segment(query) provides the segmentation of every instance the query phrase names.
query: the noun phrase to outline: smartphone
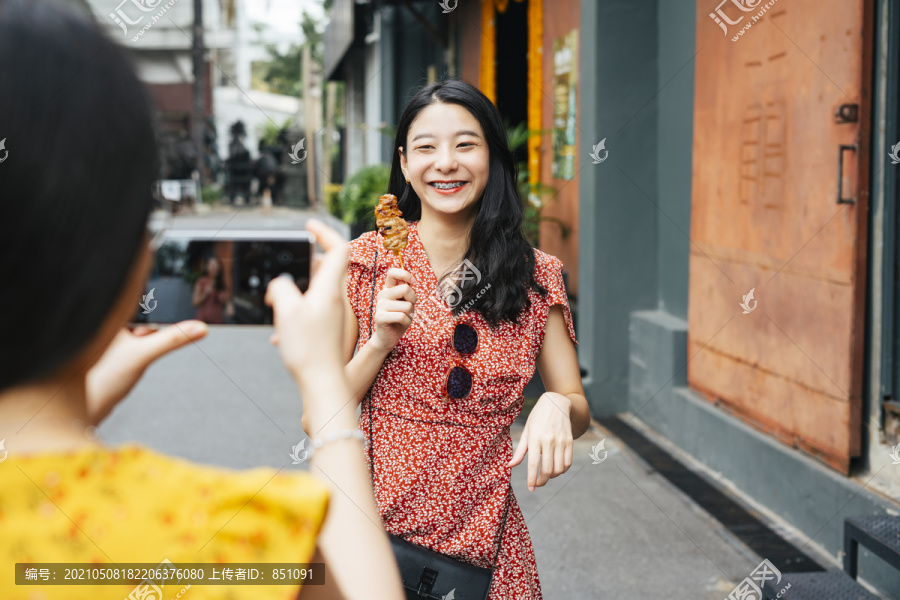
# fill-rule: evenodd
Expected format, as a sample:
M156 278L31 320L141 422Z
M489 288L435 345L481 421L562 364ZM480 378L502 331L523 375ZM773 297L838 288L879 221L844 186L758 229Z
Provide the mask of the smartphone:
M156 244L151 271L133 323L171 323L191 319L199 319L211 325L264 325L273 323L272 309L264 304L266 287L273 277L288 274L302 292L307 290L309 284L315 239L312 233L305 231L273 230L236 230L232 231L196 230L167 230Z

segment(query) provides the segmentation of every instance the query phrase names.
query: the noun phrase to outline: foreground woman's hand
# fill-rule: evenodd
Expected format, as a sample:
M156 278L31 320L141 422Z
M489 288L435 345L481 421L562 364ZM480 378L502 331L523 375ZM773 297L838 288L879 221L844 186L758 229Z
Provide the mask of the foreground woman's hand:
M269 282L264 301L273 307L275 333L273 337L283 361L299 385L303 399L303 418L310 423L309 434L314 440L357 428L356 406L345 379L340 349L345 308L343 298L348 252L347 245L338 233L312 219L306 226L326 251L306 293L302 293L292 281L279 277ZM377 508L362 446L358 440L348 438L329 442L317 450L310 460L310 472L331 489L326 520L317 538L317 550L312 562L325 562L327 582L322 586L305 586L300 592L300 600L359 600L375 596L389 600L405 599L398 568Z
M530 492L546 484L549 479L559 476L571 467L574 442L570 412L571 400L562 394L546 392L531 410L515 453L508 466L513 467L520 464L528 451L528 466L527 481Z
M208 330L207 325L200 321L191 320L181 322L156 330L146 326L139 326L133 332L123 327L112 341L99 361L89 370L86 380L86 405L90 424L96 425L104 419L138 382L149 365L164 355L189 343L203 338Z
M310 220L306 227L316 235L317 243L327 252L320 261L306 293L302 293L290 279L278 277L269 282L264 301L273 308L275 332L273 338L285 365L300 387L304 398L304 421L310 421L313 430L322 422L328 420L349 398L338 398L334 391L337 386L344 387L343 366L340 355L340 343L344 317L343 288L347 267L348 251L346 243L338 233L318 221ZM313 393L327 390L331 393L325 394Z

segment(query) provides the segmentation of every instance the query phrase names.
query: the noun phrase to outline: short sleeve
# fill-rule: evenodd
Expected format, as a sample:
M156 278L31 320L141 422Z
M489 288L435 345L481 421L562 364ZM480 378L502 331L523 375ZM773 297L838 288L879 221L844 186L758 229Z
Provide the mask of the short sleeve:
M236 542L243 544L242 535L252 543L256 541L256 548L250 551L261 559L276 560L280 557L290 558L299 562L310 562L315 552L317 538L324 524L329 502L329 491L325 484L310 474L300 472L288 473L282 472L274 473L269 468L259 468L241 472L236 472L223 482L227 490L230 486L230 493L219 496L219 503L213 503L220 518L217 523L215 511L210 522L215 528L228 521L229 528L218 533L217 537L224 535L223 542Z
M536 280L549 291L546 300L548 307L561 304L568 332L574 344L578 343L576 338L574 325L568 301L568 296L563 277L563 264L561 260L551 255L535 250L536 258Z

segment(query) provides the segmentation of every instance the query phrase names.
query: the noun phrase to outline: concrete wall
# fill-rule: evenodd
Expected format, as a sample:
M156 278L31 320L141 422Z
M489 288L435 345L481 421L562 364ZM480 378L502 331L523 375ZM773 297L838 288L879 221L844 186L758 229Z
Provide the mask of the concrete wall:
M663 249L658 248L659 213L657 196L658 110L659 71L656 3L611 0L600 3L581 2L581 95L580 102L581 126L580 157L587 157L595 144L605 137L609 158L597 165L590 161L580 173L579 201L580 229L591 234L579 236L579 362L589 372L583 383L594 416L614 414L628 409L628 375L629 315L634 310L654 308L658 305L658 260Z
M692 162L693 99L694 92L695 14L692 4L661 1L657 13L658 64L657 81L659 92L656 101L658 112L657 145L656 159L658 172L656 195L659 208L657 257L658 271L658 308L678 317L687 319L688 283L688 267Z

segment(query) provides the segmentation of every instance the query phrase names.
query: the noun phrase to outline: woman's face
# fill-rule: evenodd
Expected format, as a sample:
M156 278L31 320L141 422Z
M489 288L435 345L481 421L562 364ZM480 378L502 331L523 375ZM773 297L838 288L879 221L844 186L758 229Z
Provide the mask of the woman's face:
M445 214L456 214L473 208L481 197L489 177L489 149L479 122L468 110L457 104L433 103L422 110L411 124L407 137L406 153L401 152L401 169L422 202L423 215L429 210Z
M207 272L210 276L215 277L219 272L219 265L218 260L214 258L210 258L207 262Z

